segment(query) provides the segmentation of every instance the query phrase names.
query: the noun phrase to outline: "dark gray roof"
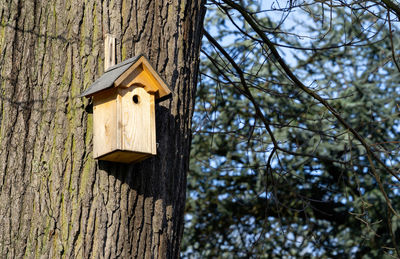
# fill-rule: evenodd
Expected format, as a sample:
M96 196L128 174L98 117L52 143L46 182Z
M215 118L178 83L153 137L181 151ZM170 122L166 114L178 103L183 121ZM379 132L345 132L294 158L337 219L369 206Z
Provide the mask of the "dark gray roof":
M87 89L82 93L81 93L80 97L84 97L106 89L112 87L114 82L127 70L131 67L130 66L143 56L144 55L140 55L133 57L111 67Z

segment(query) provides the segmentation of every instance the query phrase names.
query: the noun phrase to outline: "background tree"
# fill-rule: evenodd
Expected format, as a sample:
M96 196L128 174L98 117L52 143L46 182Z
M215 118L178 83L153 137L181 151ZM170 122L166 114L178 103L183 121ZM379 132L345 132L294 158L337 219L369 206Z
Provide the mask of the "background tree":
M184 248L186 257L231 258L281 258L285 257L326 258L348 257L378 258L399 256L400 219L397 213L400 203L398 195L399 177L399 95L399 40L394 36L398 28L398 2L384 1L272 1L209 1L205 30L209 32L203 43L202 74L197 97L189 185Z
M190 130L194 93L198 68L198 56L204 11L200 1L131 1L127 0L115 1L72 1L2 0L0 4L0 85L1 89L0 108L0 230L0 258L133 258L175 258L179 256L179 248L183 227L183 211L191 134ZM76 97L103 73L103 37L105 33L114 33L117 38L117 62L141 53L147 55L158 70L175 92L173 99L157 106L157 128L158 156L137 165L119 165L111 163L92 161L92 118L89 101Z

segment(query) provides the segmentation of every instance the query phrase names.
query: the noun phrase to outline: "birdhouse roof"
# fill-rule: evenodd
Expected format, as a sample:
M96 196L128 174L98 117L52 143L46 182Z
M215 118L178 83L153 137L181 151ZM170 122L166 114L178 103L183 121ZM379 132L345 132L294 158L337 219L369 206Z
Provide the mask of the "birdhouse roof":
M107 69L103 75L99 78L87 89L79 97L89 97L98 92L117 86L115 83L119 81L120 82L130 74L136 68L139 63L144 65L146 69L154 78L157 85L159 91L157 95L158 101L161 101L167 99L171 96L172 91L161 77L151 65L147 58L143 55L139 55L128 59Z

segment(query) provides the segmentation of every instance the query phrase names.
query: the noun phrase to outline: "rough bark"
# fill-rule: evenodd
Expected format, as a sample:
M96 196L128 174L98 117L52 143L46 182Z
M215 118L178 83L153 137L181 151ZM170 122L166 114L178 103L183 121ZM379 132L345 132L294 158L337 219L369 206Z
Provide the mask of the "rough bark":
M179 247L183 229L183 217L188 159L191 136L190 127L198 65L199 49L204 11L200 0L187 1L183 0L164 1L138 0L86 0L53 0L49 1L29 0L0 0L0 125L0 258L174 258L179 257ZM76 97L103 73L103 37L106 32L117 36L117 62L144 52L175 92L172 100L159 104L156 109L158 155L139 164L127 165L93 161L92 156L92 118L89 101Z

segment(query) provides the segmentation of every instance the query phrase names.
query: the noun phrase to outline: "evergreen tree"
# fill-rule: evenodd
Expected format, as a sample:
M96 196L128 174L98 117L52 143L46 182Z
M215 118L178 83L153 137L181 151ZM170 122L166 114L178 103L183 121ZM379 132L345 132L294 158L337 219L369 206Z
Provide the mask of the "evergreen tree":
M400 207L398 170L399 166L399 95L400 71L399 40L394 36L399 27L396 8L390 6L391 1L371 2L320 1L316 2L288 1L284 7L281 0L268 4L258 1L240 1L240 6L228 1L212 1L209 7L205 30L211 33L203 41L201 68L201 81L197 94L194 122L184 247L186 257L218 258L330 258L334 257L377 258L399 256L400 220L397 211ZM293 75L306 87L300 88ZM283 62L289 65L290 71L285 70ZM280 61L274 50L282 57Z

